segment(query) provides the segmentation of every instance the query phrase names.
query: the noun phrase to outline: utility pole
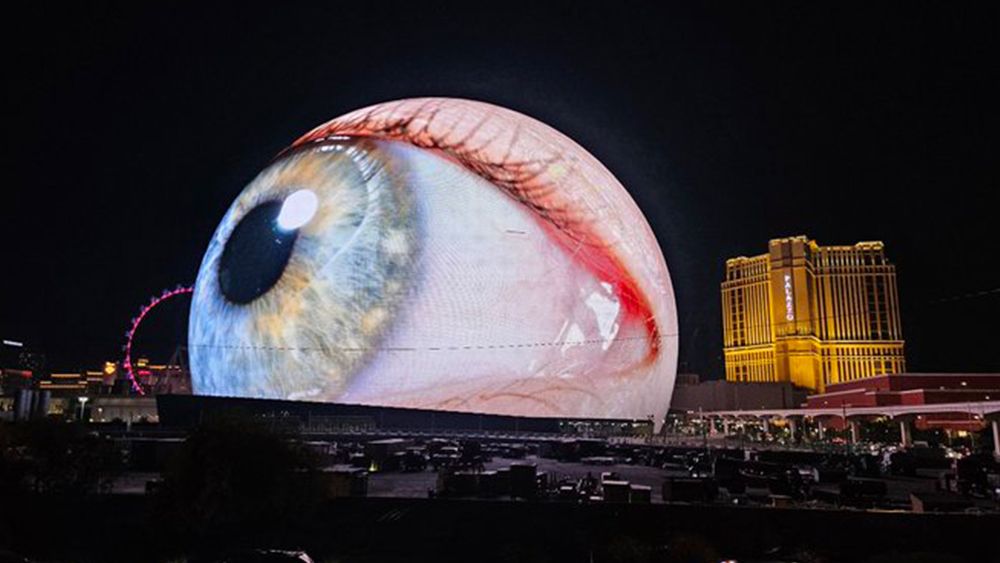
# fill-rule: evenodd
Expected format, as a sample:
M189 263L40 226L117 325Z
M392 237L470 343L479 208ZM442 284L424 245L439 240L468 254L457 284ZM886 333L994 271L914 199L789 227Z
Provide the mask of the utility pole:
M702 432L703 436L703 446L707 453L708 449L707 429L705 426L705 421L703 415L702 407L699 405L699 419Z

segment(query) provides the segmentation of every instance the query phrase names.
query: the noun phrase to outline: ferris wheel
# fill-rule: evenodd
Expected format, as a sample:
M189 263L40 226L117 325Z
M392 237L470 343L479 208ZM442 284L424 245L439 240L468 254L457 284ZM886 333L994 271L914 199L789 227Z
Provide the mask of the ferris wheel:
M122 365L133 390L140 395L147 395L147 390L140 382L132 356L134 338L143 321L154 308L167 301L180 296L193 293L193 286L178 286L173 289L165 290L158 295L153 297L141 307L138 314L131 320L129 328L125 333L126 339L123 349ZM185 362L179 349L170 362Z

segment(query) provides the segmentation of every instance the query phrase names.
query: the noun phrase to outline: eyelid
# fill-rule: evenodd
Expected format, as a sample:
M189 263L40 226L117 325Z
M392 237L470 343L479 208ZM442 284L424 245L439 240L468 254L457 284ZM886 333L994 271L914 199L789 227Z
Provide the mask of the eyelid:
M659 356L661 335L654 311L644 289L672 297L671 287L640 287L638 279L658 279L667 270L662 255L653 257L638 250L646 244L658 245L644 220L626 225L623 217L641 212L622 186L600 162L568 137L538 121L509 110L481 102L443 98L417 98L385 103L354 111L320 126L295 141L288 150L304 148L309 144L326 142L335 137L368 137L404 142L440 153L494 184L515 200L535 212L552 238L600 279L612 284L627 314L646 326L650 351L645 363L653 363Z

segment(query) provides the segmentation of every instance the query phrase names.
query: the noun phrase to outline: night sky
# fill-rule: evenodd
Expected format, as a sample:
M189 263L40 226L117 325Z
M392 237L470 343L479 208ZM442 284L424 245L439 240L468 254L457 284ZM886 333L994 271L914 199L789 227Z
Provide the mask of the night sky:
M237 9L52 8L7 15L3 43L7 174L0 211L2 237L0 335L45 352L53 369L89 368L118 355L124 331L138 305L163 288L192 283L212 232L236 195L277 152L311 127L354 108L413 95L465 97L499 104L535 117L569 135L600 159L626 186L651 223L666 256L679 304L682 370L722 376L719 286L726 257L764 253L768 238L806 233L824 245L882 239L897 268L910 371L1000 371L996 340L1000 305L1000 286L1000 261L996 249L997 128L997 16L958 5L873 11L870 6L825 10L750 6L617 11L618 1L584 12L579 3L545 11L497 4L492 11L470 12L471 1L445 9L398 8L375 2L327 4L314 8L277 3L267 11L236 3ZM183 326L183 305L164 324Z

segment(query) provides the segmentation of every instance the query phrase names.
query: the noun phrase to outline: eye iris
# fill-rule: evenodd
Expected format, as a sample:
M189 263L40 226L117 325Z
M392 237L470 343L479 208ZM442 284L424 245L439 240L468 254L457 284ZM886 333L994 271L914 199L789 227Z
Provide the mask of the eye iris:
M259 205L246 214L233 230L223 250L219 264L219 281L221 293L228 301L239 304L246 304L264 294L279 281L290 259L298 231L279 228L278 219L282 206L281 201L271 201Z

